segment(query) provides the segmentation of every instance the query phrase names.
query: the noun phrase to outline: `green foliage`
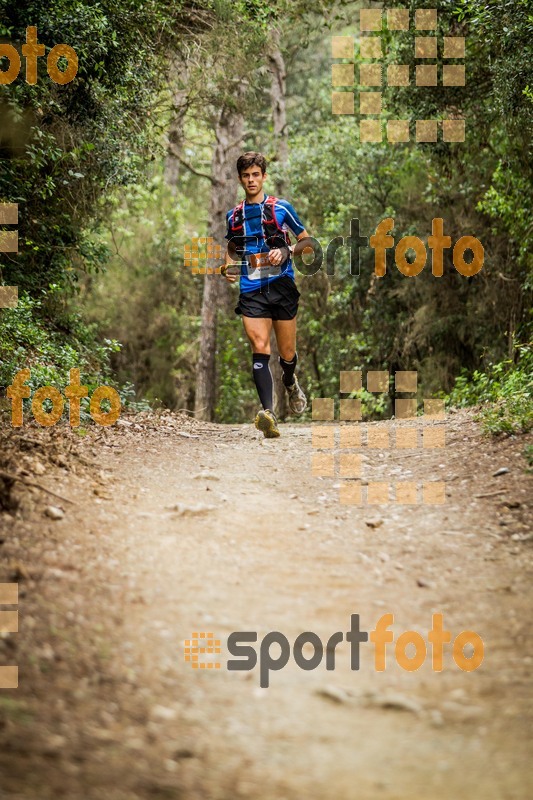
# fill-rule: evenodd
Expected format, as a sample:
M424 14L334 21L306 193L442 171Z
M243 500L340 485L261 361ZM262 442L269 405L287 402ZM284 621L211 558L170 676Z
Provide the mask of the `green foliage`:
M110 355L118 353L118 345L98 342L95 326L88 326L65 311L68 299L79 291L80 275L100 273L114 250L101 230L115 204L115 190L141 180L148 163L162 153L159 108L167 82L169 52L178 48L183 37L195 38L213 22L214 14L210 0L193 7L179 0L102 0L98 3L63 0L47 4L32 2L17 4L0 0L0 35L16 45L26 41L26 27L37 26L38 41L46 46L45 56L38 59L37 85L30 85L25 81L24 60L20 76L11 84L0 87L0 201L19 203L19 254L0 254L0 282L18 286L22 299L17 310L4 313L1 323L6 338L0 337L3 382L18 364L32 365L32 382L64 383L65 370L74 365L86 371L89 384L98 383L109 370ZM66 86L55 85L46 72L46 54L54 44L66 43L76 50L79 64L77 76ZM132 394L127 379L123 389L125 399Z
M533 467L533 444L525 446L523 453L524 457L525 458L529 468L531 468L526 471L531 472Z
M530 135L533 107L525 87L533 85L532 22L525 3L455 2L439 3L439 35L466 36L467 85L463 88L385 89L384 109L391 118L438 119L457 114L466 117L467 138L464 143L359 144L353 117L331 117L329 51L313 41L308 51L297 50L288 77L288 91L296 99L291 106L290 158L287 179L291 197L312 235L319 239L324 249L333 236L348 236L350 217L359 218L363 235L371 235L379 221L389 215L395 219L394 239L415 234L426 244L433 218L441 217L453 245L461 236L474 235L484 244L485 264L479 275L466 279L454 269L451 248L445 251L443 278L432 276L429 251L425 270L414 279L399 274L390 251L386 276L375 278L373 250L362 248L360 275L350 275L348 247L341 248L335 256L335 275L320 274L300 279L303 304L299 324L299 350L311 391L327 397L338 391L338 370L351 368L416 369L424 392L434 394L451 390L456 374L478 372L507 358L509 337L527 341L531 324L531 237L533 161ZM382 32L389 63L407 63L414 75L413 32ZM344 29L340 13L332 35L354 34L353 18L346 13ZM428 7L421 0L403 7Z
M497 434L525 433L533 428L533 343L516 347L517 360L508 359L488 367L484 373L476 369L470 376L464 373L457 377L454 388L447 398L447 402L457 406L484 405L480 415L485 433Z
M131 377L139 383L138 393L157 403L190 405L194 373L193 351L198 331L198 284L182 273L175 227L168 196L161 220L156 207L144 214L157 195L144 192L144 178L155 159L158 167L165 151L164 135L172 115L174 86L168 81L175 71L184 75L189 104L206 117L210 128L222 101L236 105L235 87L264 48L268 26L279 10L275 2L205 0L192 4L179 0L100 0L99 4L80 0L59 0L50 5L34 2L16 4L0 0L0 35L17 45L26 40L26 26L37 26L38 41L46 46L45 57L39 59L37 85L27 85L23 71L12 84L0 87L0 200L19 203L19 255L0 255L0 282L17 286L25 299L14 314L21 316L20 345L15 361L34 360L34 346L59 369L80 355L78 334L64 319L69 298L84 293L109 263L115 296L89 317L100 325L124 333L124 350L113 350L111 363L94 336L88 347L105 372L110 362L124 384L123 393L131 394ZM53 45L65 42L76 50L79 64L76 78L64 87L54 83L46 72L46 55ZM0 341L0 354L6 371L12 368L14 355L8 342ZM22 331L31 298L31 321ZM120 217L120 204L133 218ZM195 198L207 199L194 185ZM125 303L116 314L118 297ZM122 242L120 256L115 236ZM181 186L188 192L188 179ZM139 319L147 320L141 329Z
M32 371L31 386L36 387L45 383L53 384L64 379L64 375L72 368L79 368L91 386L96 386L103 382L113 380L109 362L111 354L120 350L121 345L115 340L105 339L102 345L95 340L95 327L82 322L73 315L63 317L62 324L68 327L69 336L67 342L64 331L53 331L43 324L36 312L41 308L41 301L33 299L26 293L20 297L17 309L4 309L0 317L0 340L2 344L2 359L0 363L0 385L7 386L15 372L28 366Z
M183 12L183 3L135 2L128 0L94 3L61 0L52 4L33 3L15 4L0 0L1 33L14 43L26 41L26 26L37 25L38 41L46 46L46 54L54 44L65 42L75 49L80 64L74 81L64 86L56 85L47 74L45 56L38 60L38 84L31 86L24 79L24 70L12 84L1 87L0 176L0 200L20 203L20 252L16 259L3 259L2 278L36 296L51 283L75 289L79 269L98 271L105 263L109 253L88 244L86 230L106 218L113 189L138 179L146 163L157 151L157 134L153 125L152 112L165 76L164 48L176 41L184 25L196 26L191 10Z
M447 249L442 279L431 275L430 262L415 280L399 274L390 250L387 275L375 278L373 250L361 248L361 274L351 273L348 246L337 250L334 274L297 276L302 297L298 346L305 388L311 395L336 396L340 369L416 369L424 392L450 391L455 403L492 403L484 418L487 431L526 430L530 425L530 351L510 361L508 341L526 342L531 336L533 173L531 130L533 119L533 23L527 0L443 0L439 5L439 35L466 36L467 85L463 88L384 88L384 107L391 118L434 119L457 115L467 117L465 143L360 144L353 117L332 117L329 34L355 33L353 6L343 3L272 0L203 0L193 4L172 0L119 0L10 3L0 0L0 36L15 42L24 41L26 25L35 25L46 48L63 41L77 50L80 70L71 85L53 85L40 58L37 86L27 85L23 76L0 90L0 199L20 203L20 254L0 256L0 282L19 286L22 299L16 311L0 315L0 382L9 383L14 370L31 365L33 382L65 385L69 367L79 366L91 386L110 381L113 372L124 396L185 409L193 406L203 280L183 268L182 244L206 233L211 186L203 177L182 169L175 196L165 187L162 166L166 133L174 112L175 90L183 91L188 112L184 147L179 141L179 154L199 173L209 173L213 124L222 106L247 112L246 146L273 154L270 179L285 179L287 192L312 235L326 248L332 237L349 235L351 218L359 218L363 235L370 236L381 218L394 217L394 241L409 233L427 242L433 217L442 217L453 243L463 235L475 235L485 247L485 268L470 280L457 274ZM247 343L232 309L222 315L218 338L218 418L224 421L248 420L256 407ZM285 170L275 160L267 55L275 25L280 29L288 71L289 164ZM412 34L383 31L388 61L415 66ZM361 393L365 416L383 417L392 413L387 397ZM402 6L427 8L426 0L415 0Z
M33 393L42 386L52 385L60 391L70 382L68 370L76 368L80 370L80 382L88 387L89 397L99 385L109 385L117 388L123 405L131 405L131 386L118 387L111 368L111 356L120 350L121 345L114 339L104 339L103 343L98 341L96 327L81 321L76 315L63 315L61 319L62 328L53 330L41 319L42 301L33 299L25 292L20 298L17 309L4 309L0 316L0 386L4 391L18 371L27 368L31 369L31 376L27 384ZM81 402L83 420L90 421L88 397ZM58 287L51 286L49 296L58 292ZM25 410L29 410L31 399L24 400ZM68 416L68 406L65 405L64 416Z
M533 227L531 223L531 204L527 201L531 193L531 183L529 177L523 174L511 175L505 168L502 160L500 160L492 176L492 181L484 196L479 202L477 208L488 215L496 232L500 229L509 233L510 238L517 253L517 261L526 268L527 272L524 282L524 288L529 290L533 289Z
M231 309L230 314L224 314L219 322L218 335L218 356L217 361L219 384L218 401L216 409L216 418L221 422L230 423L249 422L257 412L258 404L257 396L252 378L249 343L243 331L241 322L236 317Z
M115 251L104 274L87 277L84 281L80 298L84 314L106 337L120 340L124 346L112 356L111 365L119 383L134 382L137 401L144 397L148 402L174 408L189 408L193 397L202 284L201 276L193 276L183 263L183 243L203 233L200 219L194 219L198 203L207 198L197 190L190 193L191 200L174 197L164 182L161 169L157 168L145 183L129 187L122 195L114 200L114 210L109 219L105 245Z

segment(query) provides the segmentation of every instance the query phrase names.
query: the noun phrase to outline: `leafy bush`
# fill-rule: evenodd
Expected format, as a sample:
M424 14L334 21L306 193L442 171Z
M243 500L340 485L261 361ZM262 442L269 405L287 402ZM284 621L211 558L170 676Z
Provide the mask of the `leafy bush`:
M123 406L132 405L132 385L118 386L112 376L110 361L111 355L121 349L121 344L113 339L97 340L96 326L81 322L78 316L65 314L57 317L54 328L43 314L43 307L52 300L58 287L51 286L48 294L41 300L32 299L26 292L20 295L17 309L4 309L0 315L0 388L4 391L18 371L28 367L32 372L28 382L32 395L40 386L51 385L61 391L70 381L69 370L77 367L80 371L81 384L88 386L89 397L99 385L110 385L117 389ZM88 397L81 402L83 421L91 420L88 411L89 401ZM24 401L27 412L31 403L29 399ZM63 414L68 415L68 403Z
M485 432L492 434L503 434L523 433L533 429L533 343L515 347L517 355L516 360L508 359L488 367L485 373L477 370L470 376L464 372L457 378L454 388L447 398L449 404L462 407L473 405L488 404L481 412L480 416Z

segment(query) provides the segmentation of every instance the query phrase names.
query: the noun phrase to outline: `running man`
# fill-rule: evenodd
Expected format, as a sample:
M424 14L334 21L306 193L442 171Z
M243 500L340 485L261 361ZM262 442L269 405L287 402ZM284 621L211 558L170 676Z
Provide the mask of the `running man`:
M242 316L245 331L252 349L253 377L262 407L255 419L255 425L268 439L280 436L277 420L273 410L273 380L269 365L270 355L270 335L273 326L280 356L279 360L283 373L282 379L288 394L289 409L295 414L301 414L306 410L307 401L294 373L298 359L296 349L296 318L300 294L296 288L291 257L295 248L290 245L289 229L299 241L309 237L290 202L267 195L263 190L267 165L264 156L257 152L246 152L236 161L239 179L247 198L227 213L227 234L228 246L221 272L231 284L240 276L240 293L235 312ZM306 247L303 243L296 246L298 254Z

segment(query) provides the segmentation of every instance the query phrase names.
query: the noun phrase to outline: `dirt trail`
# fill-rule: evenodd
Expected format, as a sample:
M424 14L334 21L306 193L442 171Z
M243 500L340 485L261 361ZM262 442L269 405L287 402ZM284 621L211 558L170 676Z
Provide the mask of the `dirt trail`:
M0 580L20 579L20 632L4 638L0 663L19 663L20 689L0 692L0 796L11 800L159 798L289 800L400 800L465 796L487 800L531 798L531 582L533 544L528 537L532 480L520 455L524 438L487 443L468 414L461 412L447 419L447 448L423 451L365 451L366 478L447 481L446 504L431 506L347 506L338 504L338 479L312 477L310 426L284 426L282 439L264 442L250 426L204 426L167 415L152 430L127 424L100 434L86 449L99 466L91 475L74 465L45 474L39 481L76 501L57 522L41 515L49 500L34 492L13 524L0 550ZM463 630L477 631L485 643L485 661L474 673L459 670L448 651L442 673L431 671L431 654L418 672L406 672L394 662L394 644L387 645L387 670L375 672L373 644L361 644L361 670L351 671L349 644L337 645L335 670L301 671L292 658L284 669L271 673L269 689L259 687L259 671L228 672L226 641L231 631L257 631L260 642L269 631L281 631L291 644L302 631L314 631L325 644L333 632L350 630L350 614L359 613L362 630L371 631L382 614L394 613L394 640L405 630L419 631L426 641L433 613L442 613L453 638ZM212 631L222 642L221 669L193 669L184 660L183 642L195 631ZM510 471L492 478L500 466Z

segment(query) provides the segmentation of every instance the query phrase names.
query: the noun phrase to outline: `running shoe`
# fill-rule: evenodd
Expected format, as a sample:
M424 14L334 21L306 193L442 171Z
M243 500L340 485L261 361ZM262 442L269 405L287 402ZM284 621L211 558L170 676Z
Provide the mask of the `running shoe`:
M285 387L287 391L289 407L293 414L300 415L307 409L307 399L297 380L296 376L294 376L294 381L291 386Z
M259 430L263 432L265 438L276 438L280 436L277 419L274 413L270 409L260 410L255 419L255 427Z

